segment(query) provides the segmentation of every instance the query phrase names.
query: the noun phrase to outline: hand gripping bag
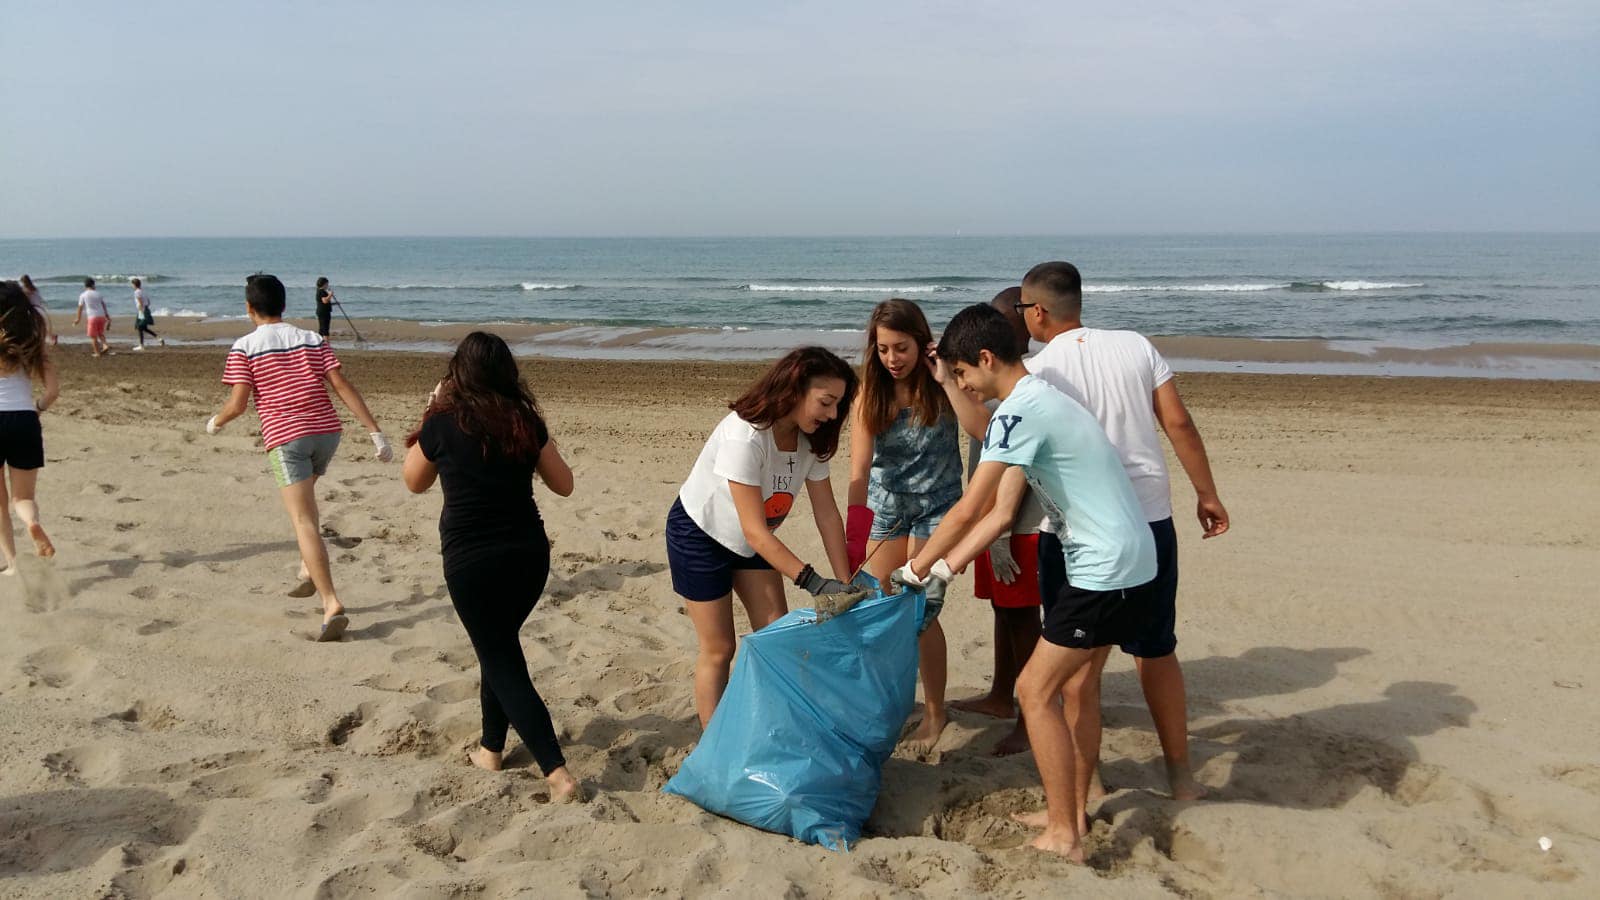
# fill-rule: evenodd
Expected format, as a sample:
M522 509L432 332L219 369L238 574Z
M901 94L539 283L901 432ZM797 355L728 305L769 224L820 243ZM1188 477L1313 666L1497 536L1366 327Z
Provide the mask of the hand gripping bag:
M926 598L918 590L885 597L872 577L862 574L855 581L875 593L848 611L820 623L814 609L798 609L745 638L726 691L700 741L663 791L685 797L708 811L760 828L844 852L856 842L880 792L882 766L891 754L913 705L918 671L918 633Z

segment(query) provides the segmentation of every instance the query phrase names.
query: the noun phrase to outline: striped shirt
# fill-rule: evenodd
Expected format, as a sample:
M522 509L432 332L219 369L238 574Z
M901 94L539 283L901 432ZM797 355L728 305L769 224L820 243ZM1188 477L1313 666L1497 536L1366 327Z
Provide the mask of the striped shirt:
M250 385L261 422L263 442L268 450L308 435L338 433L342 431L341 421L328 395L325 383L326 374L340 365L326 341L317 334L286 323L263 324L234 343L228 354L222 380L227 385Z

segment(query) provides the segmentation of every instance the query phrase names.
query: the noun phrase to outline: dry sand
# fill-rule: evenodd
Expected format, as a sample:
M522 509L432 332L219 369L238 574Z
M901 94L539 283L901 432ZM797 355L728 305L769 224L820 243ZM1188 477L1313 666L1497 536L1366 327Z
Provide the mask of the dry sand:
M1113 895L1593 896L1600 887L1600 664L1595 661L1600 534L1600 384L1203 375L1183 378L1236 524L1227 537L1201 544L1182 476L1175 489L1183 557L1180 627L1199 775L1216 799L1182 806L1164 799L1157 747L1126 659L1115 657L1107 676L1106 780L1114 792L1097 813L1085 869L1031 852L1007 814L1042 802L1030 756L996 760L985 755L1009 724L958 713L933 759L893 758L867 840L843 856L719 819L658 790L696 742L689 681L694 636L667 581L663 515L709 429L754 370L746 365L532 361L527 369L579 479L572 499L539 496L555 543L553 579L523 633L535 682L550 703L573 767L599 797L586 806L554 806L516 740L506 774L482 773L462 761L478 730L476 663L443 588L437 552L438 491L413 498L353 426L321 492L338 581L353 622L347 643L314 645L315 601L292 600L295 546L248 417L213 439L200 426L222 400L220 349L123 354L97 361L63 350L64 398L48 415L40 504L61 554L0 585L0 896L173 896L1057 896L1074 889ZM405 433L443 366L438 356L345 353L347 369L392 435ZM987 687L991 616L960 579L945 610L954 697ZM783 532L804 557L820 558L819 542L802 513Z

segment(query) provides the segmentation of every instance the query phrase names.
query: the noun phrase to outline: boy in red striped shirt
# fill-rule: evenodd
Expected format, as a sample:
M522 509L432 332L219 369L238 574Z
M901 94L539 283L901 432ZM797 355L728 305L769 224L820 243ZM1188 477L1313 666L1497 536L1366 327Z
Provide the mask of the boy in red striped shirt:
M358 390L344 377L338 361L323 337L281 321L287 298L281 281L273 275L257 274L246 279L247 313L257 329L236 341L228 353L222 381L231 386L231 395L220 412L205 424L210 435L246 411L253 393L271 468L292 523L302 557L301 575L321 596L325 614L318 641L338 641L349 623L333 586L328 556L322 539L314 489L318 477L325 474L341 438L342 424L326 390L330 384L350 411L369 431L379 461L390 462L393 451ZM290 596L305 596L298 587Z

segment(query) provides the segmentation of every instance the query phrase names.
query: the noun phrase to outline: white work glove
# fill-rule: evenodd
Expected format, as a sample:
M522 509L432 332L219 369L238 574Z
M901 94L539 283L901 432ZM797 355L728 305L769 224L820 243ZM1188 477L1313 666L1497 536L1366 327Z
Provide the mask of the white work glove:
M991 544L988 551L991 569L996 580L1002 584L1009 585L1013 583L1021 572L1020 566L1015 560L1009 545L1010 535L1006 534L998 538L995 542Z
M925 631L938 615L942 607L948 583L955 575L944 559L940 559L933 564L927 576L918 577L913 570L910 562L893 572L890 577L891 583L923 590L926 600L924 614L918 633Z
M377 460L387 463L393 460L393 450L386 436L380 432L371 432L370 437L376 451Z
M206 421L205 430L207 434L214 435L218 433L223 426L218 423L217 416L213 416Z

